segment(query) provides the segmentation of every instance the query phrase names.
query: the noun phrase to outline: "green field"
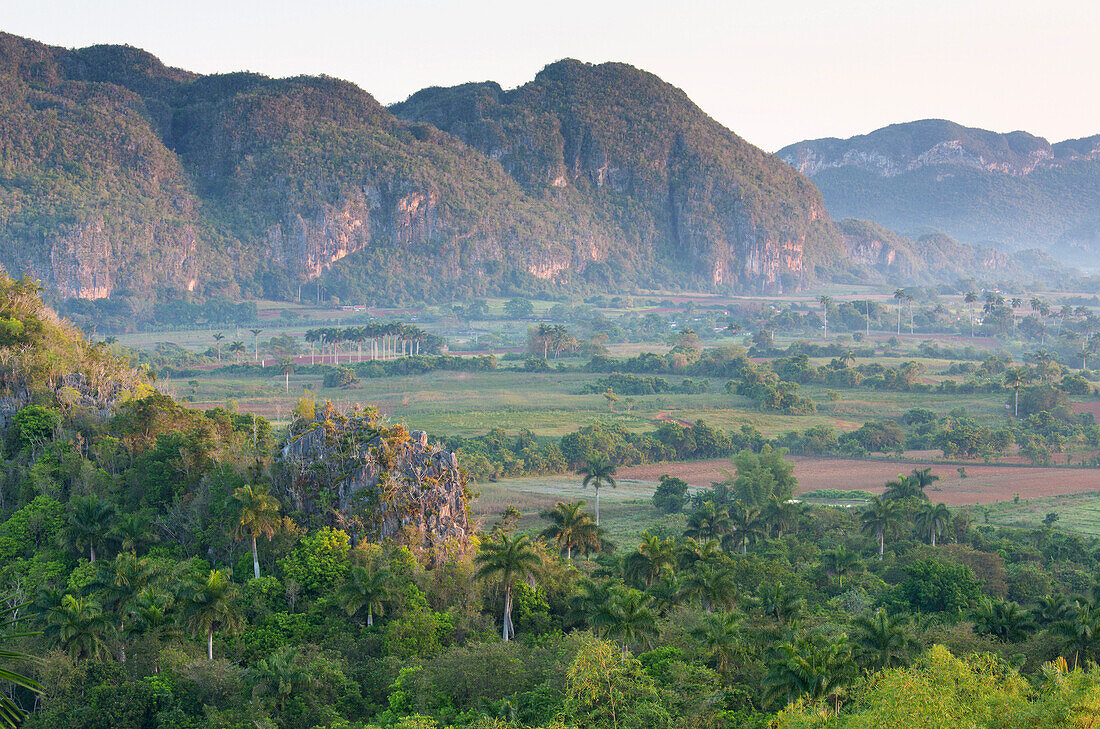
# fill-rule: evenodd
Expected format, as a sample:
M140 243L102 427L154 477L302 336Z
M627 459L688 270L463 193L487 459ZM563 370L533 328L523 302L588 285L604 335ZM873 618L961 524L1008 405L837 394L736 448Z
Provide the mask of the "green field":
M1041 526L1047 514L1054 513L1059 517L1055 524L1057 528L1082 534L1087 536L1100 537L1100 493L1090 493L1025 499L1018 502L1006 501L979 508L979 515L984 522L983 509L988 515L988 523L1004 526L1016 526L1032 528Z
M196 388L181 380L160 383L161 388L177 397L192 397L195 407L217 407L233 400L240 409L283 421L297 400L308 389L316 398L346 405L375 405L387 417L439 435L474 435L498 425L513 433L526 427L540 435L559 436L596 421L620 423L632 431L652 430L659 415L691 423L699 419L728 430L751 424L767 435L825 424L838 429L855 429L868 419L897 416L918 405L942 412L961 406L980 416L995 416L1003 411L1003 397L996 395L951 395L866 391L841 391L841 400L831 403L822 387L805 387L804 392L818 405L818 414L801 416L759 412L749 399L724 392L725 380L709 379L709 391L701 394L668 394L622 397L612 414L601 394L579 394L583 386L599 376L581 372L532 373L507 369L477 373L438 371L420 375L364 379L356 389L322 388L320 376L291 375L289 395L285 390L284 380L273 367L270 379L226 377L213 373L201 377Z
M472 504L473 513L483 521L483 527L492 524L506 507L513 506L524 515L518 525L521 530L538 532L547 524L539 518L539 513L560 501L585 500L590 511L594 506L594 490L581 488L581 478L570 475L527 477L480 484L476 488L481 494ZM604 487L600 492L600 508L601 524L606 530L609 538L618 546L631 545L638 541L642 532L647 530L662 535L680 535L684 529L685 515L665 516L653 507L650 501L655 484L624 479L620 479L616 488Z

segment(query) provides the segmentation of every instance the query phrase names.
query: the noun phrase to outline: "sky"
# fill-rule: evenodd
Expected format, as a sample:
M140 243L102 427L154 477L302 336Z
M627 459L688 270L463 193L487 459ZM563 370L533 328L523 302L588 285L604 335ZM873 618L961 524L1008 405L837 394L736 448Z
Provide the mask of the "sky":
M853 136L893 123L937 117L1001 132L1024 130L1055 141L1100 134L1100 96L1096 74L1100 66L1100 0L637 0L625 1L577 0L309 0L176 0L0 0L0 30L68 48L105 43L129 44L151 52L167 64L202 73L248 70L276 76L322 73L353 81L385 104L401 101L420 88L492 80L509 89L530 80L545 64L567 57L590 62L621 61L648 70L686 91L704 111L751 142L771 152L800 139Z

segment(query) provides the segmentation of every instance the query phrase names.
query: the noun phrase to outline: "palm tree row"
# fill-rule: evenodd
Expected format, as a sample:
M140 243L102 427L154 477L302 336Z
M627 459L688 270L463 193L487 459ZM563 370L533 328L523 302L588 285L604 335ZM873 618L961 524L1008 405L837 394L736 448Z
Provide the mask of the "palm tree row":
M370 360L382 360L408 356L416 356L420 354L420 345L427 333L417 327L397 322L384 323L378 322L362 326L337 328L333 327L306 330L305 341L311 345L311 364L313 364L313 347L320 342L323 362L325 347L331 347L332 364L339 364L339 345L345 342L355 343L357 347L357 361L363 361L362 348L364 343L370 342Z

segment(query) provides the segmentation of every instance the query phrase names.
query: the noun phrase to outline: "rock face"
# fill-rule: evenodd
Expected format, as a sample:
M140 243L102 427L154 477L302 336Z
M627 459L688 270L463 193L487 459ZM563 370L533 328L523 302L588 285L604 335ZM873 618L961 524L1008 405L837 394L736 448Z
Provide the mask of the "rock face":
M285 468L284 490L296 510L317 513L361 539L376 541L390 540L422 550L436 560L468 547L472 529L467 514L467 481L458 466L457 454L429 444L426 431L406 432L403 426L381 427L372 413L338 413L330 404L319 410L311 424L295 423L282 450L282 462Z
M782 149L777 154L795 169L810 177L821 190L830 213L837 218L864 218L902 232L938 229L959 240L980 244L996 244L1007 249L1038 247L1077 262L1086 262L1100 242L1100 136L1055 143L1024 132L1000 133L964 127L945 120L926 120L891 126L849 139L824 139L801 142Z
M682 91L643 71L618 62L595 65L567 59L548 66L529 83L507 92L494 82L424 90L390 109L401 119L434 124L494 160L527 192L597 211L596 220L614 220L624 247L611 240L606 253L597 253L592 260L614 259L617 266L651 267L664 264L709 285L768 289L795 288L814 276L823 256L840 252L819 195L801 176L788 173L781 161L744 141L703 113ZM549 268L543 264L535 275L545 275Z

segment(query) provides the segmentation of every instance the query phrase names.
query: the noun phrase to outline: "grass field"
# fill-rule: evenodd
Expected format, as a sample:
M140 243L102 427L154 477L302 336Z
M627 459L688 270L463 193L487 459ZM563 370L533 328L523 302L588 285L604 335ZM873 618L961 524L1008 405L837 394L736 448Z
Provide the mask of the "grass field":
M759 412L750 400L724 392L725 380L709 379L709 392L692 395L670 394L622 397L612 414L601 394L580 394L581 389L599 375L580 372L531 373L504 368L488 372L433 372L422 375L365 379L355 389L323 388L320 376L291 375L289 394L282 378L273 367L269 378L222 377L215 371L192 380L161 381L160 388L177 397L190 397L195 407L225 406L231 399L239 409L284 422L299 397L308 389L316 398L346 405L375 405L387 418L440 435L475 435L497 425L513 433L524 427L544 436L559 436L596 421L617 422L636 432L653 429L659 415L685 422L705 421L728 430L739 430L743 424L754 425L767 436L826 424L838 430L855 429L871 418L899 416L911 407L921 406L944 412L961 405L980 417L997 417L1003 410L1003 398L996 395L945 395L844 390L838 402L828 400L825 388L807 387L804 392L818 404L818 413L806 417Z
M992 505L983 513L988 523L1006 526L1035 527L1041 526L1047 514L1054 513L1059 517L1056 523L1057 528L1090 536L1100 536L1100 490L1091 492L1029 499L1018 502L1010 501Z
M519 524L519 528L526 531L537 531L545 528L546 522L539 518L539 513L560 501L585 500L589 511L594 509L595 494L591 488L583 490L580 478L570 475L527 477L477 485L481 495L472 504L473 515L485 526L492 524L507 506L514 506L524 515ZM604 487L600 492L600 508L601 524L607 531L609 538L619 546L634 544L642 532L648 530L663 536L681 534L684 528L685 515L666 516L657 511L650 502L654 484L621 477L616 488Z

